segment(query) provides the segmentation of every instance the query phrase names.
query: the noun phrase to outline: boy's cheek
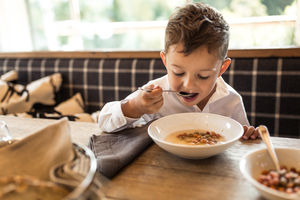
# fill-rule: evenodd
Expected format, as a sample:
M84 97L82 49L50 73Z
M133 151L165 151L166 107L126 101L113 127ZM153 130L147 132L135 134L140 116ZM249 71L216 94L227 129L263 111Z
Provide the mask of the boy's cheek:
M180 89L180 82L175 80L170 80L169 82L171 89L175 91L179 91Z

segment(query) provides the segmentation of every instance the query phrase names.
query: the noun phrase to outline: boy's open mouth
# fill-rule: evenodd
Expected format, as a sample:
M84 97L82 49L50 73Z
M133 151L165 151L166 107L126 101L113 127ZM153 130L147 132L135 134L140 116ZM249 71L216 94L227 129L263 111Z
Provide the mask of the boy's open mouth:
M179 95L185 98L189 98L190 99L195 97L199 94L197 93L189 93L181 91L177 93Z

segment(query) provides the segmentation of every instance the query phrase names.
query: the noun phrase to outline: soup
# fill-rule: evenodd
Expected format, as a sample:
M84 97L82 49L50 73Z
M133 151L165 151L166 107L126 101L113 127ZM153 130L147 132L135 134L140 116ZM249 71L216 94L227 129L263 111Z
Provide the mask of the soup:
M200 130L185 130L172 133L168 135L165 139L165 141L178 144L199 145L203 145L207 144L209 145L213 145L219 142L221 142L225 140L224 136L213 131L202 130L198 129Z
M289 193L299 193L300 195L300 171L297 171L296 168L292 168L289 170L285 167L281 167L280 171L278 172L275 170L266 170L262 172L258 179L259 182L264 185L273 189L284 192Z

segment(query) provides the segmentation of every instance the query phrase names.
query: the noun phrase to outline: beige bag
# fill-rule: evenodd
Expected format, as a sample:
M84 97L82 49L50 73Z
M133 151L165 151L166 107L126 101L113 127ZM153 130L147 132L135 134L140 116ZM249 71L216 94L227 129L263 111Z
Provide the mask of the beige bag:
M0 199L9 200L31 200L36 199L51 200L62 199L67 200L102 199L104 195L101 191L100 188L105 180L99 176L98 178L95 177L96 167L96 161L92 153L86 153L89 148L71 143L70 130L67 119L62 119L27 137L21 140L0 148Z
M70 129L68 123L66 119L62 119L27 137L10 145L5 146L7 147L0 148L0 177L4 176L17 175L29 175L44 180L50 180L49 173L50 169L54 166L71 161L74 156L70 134Z

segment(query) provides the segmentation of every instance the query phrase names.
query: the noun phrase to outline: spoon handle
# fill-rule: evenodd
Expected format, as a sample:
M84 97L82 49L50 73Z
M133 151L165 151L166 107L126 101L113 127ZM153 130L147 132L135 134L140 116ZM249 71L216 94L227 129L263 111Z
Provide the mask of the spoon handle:
M138 90L142 90L146 92L150 92L153 90L151 89L144 89L146 88L139 87ZM175 92L177 91L169 90L164 90L161 92Z
M261 124L258 128L259 133L264 143L266 144L267 148L268 151L275 165L277 171L280 171L280 168L279 161L276 154L272 144L270 138L269 132L266 126L262 125Z

